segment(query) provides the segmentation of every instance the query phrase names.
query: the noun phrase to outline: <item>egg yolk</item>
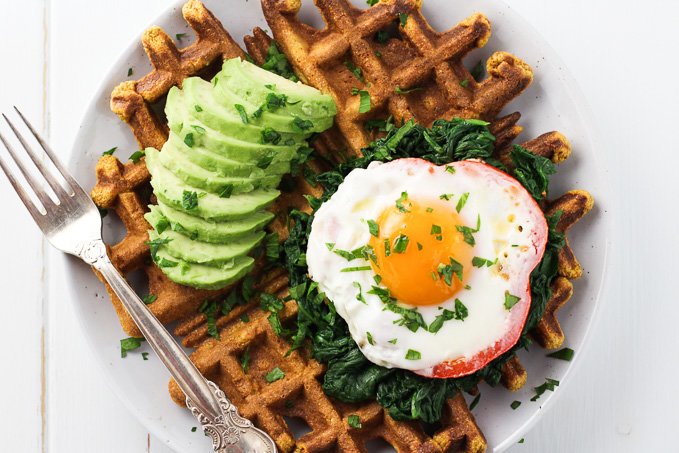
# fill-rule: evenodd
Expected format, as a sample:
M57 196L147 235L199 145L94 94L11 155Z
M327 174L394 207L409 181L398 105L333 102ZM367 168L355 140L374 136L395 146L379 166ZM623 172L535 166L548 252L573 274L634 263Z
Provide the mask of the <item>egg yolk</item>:
M377 236L371 236L370 243L375 252L376 259L370 263L375 273L381 277L381 283L388 288L392 296L405 303L417 306L439 304L449 299L464 286L472 267L473 247L466 243L462 234L455 227L466 224L456 212L453 203L435 200L424 203L413 200L406 200L383 211L376 222L379 228ZM462 272L462 280L458 277Z

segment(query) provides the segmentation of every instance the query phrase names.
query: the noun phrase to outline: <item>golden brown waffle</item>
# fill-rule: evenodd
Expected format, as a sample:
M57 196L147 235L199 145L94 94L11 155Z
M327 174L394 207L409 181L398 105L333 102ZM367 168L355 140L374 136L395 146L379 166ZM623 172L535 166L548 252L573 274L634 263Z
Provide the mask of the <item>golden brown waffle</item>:
M122 164L113 156L103 156L97 166L97 184L91 195L100 207L113 209L126 226L126 237L108 250L115 266L125 274L141 269L149 278L149 292L159 297L149 307L164 324L180 320L175 332L186 345L196 349L191 358L205 375L226 389L240 411L273 436L282 451L365 451L365 441L381 438L401 452L480 452L486 449L485 440L461 395L447 402L441 426L433 433L417 423L395 422L375 403L348 405L330 399L323 393L318 380L325 369L303 350L284 356L290 345L272 333L266 315L255 300L216 320L221 339L209 337L205 316L197 311L201 302L225 292L200 291L172 283L150 260L146 244L148 225L142 217L149 203L148 174L144 162ZM316 139L313 147L332 163L357 152L374 138L361 124L367 118L414 118L425 125L439 117L461 116L487 119L496 138L497 157L507 163L508 150L521 131L518 112L496 119L498 112L532 82L532 70L518 58L502 52L494 54L487 63L488 79L477 83L462 64L462 57L474 48L484 46L490 35L490 24L478 13L442 35L432 30L419 11L420 1L384 0L367 11L356 10L343 0L316 0L329 28L315 31L295 18L299 0L263 0L263 7L270 26L301 79L335 96L339 112L336 126ZM196 43L179 50L165 32L154 26L141 38L154 70L139 80L121 83L112 93L111 108L129 126L141 147L161 147L167 137L167 127L153 108L174 85L180 85L184 78L204 73L224 59L245 55L218 21L198 0L189 0L182 13L197 35ZM568 245L558 259L561 276L553 284L554 293L533 335L542 346L554 349L563 343L563 333L554 314L573 294L569 278L576 278L582 271ZM564 211L558 228L564 232L592 208L591 196L584 191L571 191L543 207L547 212ZM283 194L272 208L278 215L270 228L286 238L287 212L291 207L309 211L304 194L320 195L302 178L297 178L295 191ZM570 155L570 144L559 132L551 132L522 144L531 151L560 163ZM258 274L258 289L283 296L287 294L287 277L281 269ZM504 366L502 384L514 391L526 383L526 371L516 357ZM245 40L249 54L261 65L272 40L259 28ZM404 28L396 28L403 39L393 39L381 44L372 41L372 34L398 20L400 14L409 14ZM352 86L370 91L374 108L366 115L358 115L357 99L348 95ZM295 440L284 417L303 419L313 431ZM109 288L124 329L132 336L140 333ZM277 366L285 372L285 378L270 385L262 377ZM280 315L284 322L295 318L297 305L291 300ZM348 71L345 60L361 68L369 87ZM360 414L364 429L353 429L345 422L349 414ZM250 368L246 374L239 363L246 350L250 352ZM180 390L171 382L171 395L180 405L185 401ZM404 95L393 92L393 87L422 89ZM383 55L378 61L375 50Z

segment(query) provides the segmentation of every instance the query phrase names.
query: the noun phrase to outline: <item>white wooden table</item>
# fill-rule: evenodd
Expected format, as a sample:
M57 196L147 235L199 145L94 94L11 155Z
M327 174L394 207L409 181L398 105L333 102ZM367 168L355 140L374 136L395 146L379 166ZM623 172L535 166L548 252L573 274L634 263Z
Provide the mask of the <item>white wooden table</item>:
M512 452L679 452L674 436L679 420L679 393L676 382L679 371L676 348L679 344L679 299L677 289L679 165L678 125L679 85L675 80L679 71L676 47L679 43L679 3L672 0L626 0L572 1L509 0L552 44L576 76L594 112L600 132L603 160L608 163L619 210L610 213L622 231L613 284L591 342L564 395ZM2 210L0 225L0 294L3 340L0 388L4 389L0 414L0 452L170 452L161 439L154 439L109 392L96 367L51 263L53 254L4 180L0 179ZM112 61L168 4L162 0L118 0L114 2L75 0L0 0L0 109L5 112L13 103L21 106L30 119L34 117L59 153L67 156L86 106Z

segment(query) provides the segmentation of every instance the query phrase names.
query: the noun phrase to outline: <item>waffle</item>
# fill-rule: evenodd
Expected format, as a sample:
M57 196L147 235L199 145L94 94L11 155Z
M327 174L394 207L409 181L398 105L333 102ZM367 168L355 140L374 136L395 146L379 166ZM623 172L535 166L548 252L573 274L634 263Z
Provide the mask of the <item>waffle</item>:
M393 421L377 403L350 405L328 399L318 383L325 369L303 349L286 356L289 345L271 331L267 318L255 299L216 319L220 339L210 337L205 317L198 308L203 300L221 297L231 289L204 292L172 283L151 261L146 244L149 226L142 217L150 200L149 177L144 161L123 163L113 156L103 156L96 167L97 183L91 195L99 207L111 209L120 217L127 231L123 240L108 249L113 263L125 276L141 269L149 279L149 293L158 297L149 307L165 325L179 320L175 332L187 347L196 348L191 357L203 374L227 391L242 413L268 432L282 451L365 451L367 442L381 438L401 452L482 452L487 444L460 394L447 402L440 427ZM442 35L432 30L420 12L418 1L384 0L367 11L357 10L342 0L320 0L316 2L329 27L316 31L295 18L300 1L263 0L262 4L268 23L301 80L334 96L339 110L335 127L319 136L312 144L323 158L309 164L317 172L358 152L376 136L362 127L365 120L391 116L399 121L411 118L428 125L437 118L458 116L488 119L496 141L497 158L509 165L508 152L521 130L519 112L497 118L498 113L532 81L532 69L508 53L498 52L487 61L488 78L478 83L462 63L462 58L474 48L484 46L490 35L490 23L478 13ZM112 93L111 108L130 127L139 145L160 148L167 138L167 127L156 109L169 89L191 76L207 74L224 59L246 55L219 22L198 0L190 0L181 11L198 38L192 45L179 49L162 29L154 27L145 32L141 41L154 69L140 80L121 83ZM554 293L532 335L545 348L558 348L565 338L555 314L573 294L570 280L583 272L568 244L559 256L559 276L553 284ZM303 194L320 195L319 190L300 177L291 182L296 189L283 193L271 209L278 215L269 228L285 239L289 208L310 211ZM564 233L592 208L592 199L585 191L571 191L543 206L546 213L564 211L557 228ZM530 151L560 163L570 155L570 143L559 132L550 132L521 144ZM256 268L257 289L283 296L287 295L287 276L281 269L267 270ZM525 384L527 373L516 356L504 365L502 383L512 391ZM245 39L248 53L261 65L272 40L259 28ZM402 38L375 44L372 37L381 27L393 27L400 14L409 15L404 27L396 29ZM357 98L346 95L354 87L369 90L374 108L365 115L358 114ZM138 337L139 331L108 286L107 288L126 333ZM312 430L296 440L285 419L302 419ZM285 378L267 385L262 377L277 365L285 372ZM295 320L297 305L290 300L281 315L283 322ZM366 83L362 84L347 68L346 61L362 69ZM351 428L346 422L348 414L360 414L362 429ZM184 396L173 381L169 390L177 404L184 404ZM250 369L245 374L239 362L246 350L250 355ZM394 85L404 90L418 89L405 95L393 92Z

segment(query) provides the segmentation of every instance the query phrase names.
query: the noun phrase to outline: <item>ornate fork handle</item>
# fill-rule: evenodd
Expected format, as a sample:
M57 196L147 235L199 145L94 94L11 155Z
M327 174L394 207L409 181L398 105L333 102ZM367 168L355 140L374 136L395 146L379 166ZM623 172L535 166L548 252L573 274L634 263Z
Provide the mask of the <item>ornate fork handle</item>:
M211 437L215 453L273 453L277 451L274 442L262 431L258 429L248 420L239 415L237 409L215 383L205 379L165 328L150 311L114 267L107 255L105 246L101 238L82 242L79 248L78 255L102 274L129 313L152 348L168 369L186 396L186 404L201 424L206 435Z

